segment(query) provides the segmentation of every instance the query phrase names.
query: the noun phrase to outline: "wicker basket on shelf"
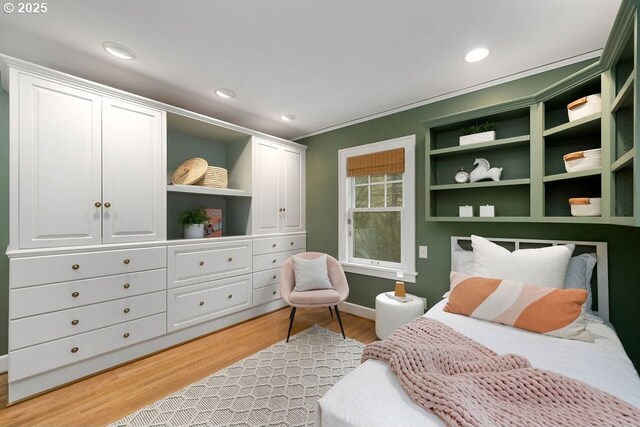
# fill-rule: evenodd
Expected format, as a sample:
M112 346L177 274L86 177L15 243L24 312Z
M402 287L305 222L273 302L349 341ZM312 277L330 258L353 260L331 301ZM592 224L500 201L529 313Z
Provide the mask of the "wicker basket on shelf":
M203 179L206 174L208 165L207 160L200 158L193 158L183 162L183 163L178 166L172 175L172 184L189 185L194 184Z
M228 174L226 169L212 166L208 166L206 171L204 175L200 180L195 183L195 185L208 187L215 188L221 188L226 189L228 186Z

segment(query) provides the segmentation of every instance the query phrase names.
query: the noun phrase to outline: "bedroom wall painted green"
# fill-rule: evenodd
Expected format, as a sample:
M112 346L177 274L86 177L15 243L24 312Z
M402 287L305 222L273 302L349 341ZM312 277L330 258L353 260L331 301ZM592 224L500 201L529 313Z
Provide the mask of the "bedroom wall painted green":
M334 256L338 255L338 209L337 188L338 149L345 148L412 134L416 134L416 245L428 245L429 259L417 259L418 278L416 284L408 284L408 292L428 298L429 307L439 300L448 287L448 276L450 269L450 236L477 234L482 236L605 241L609 242L609 266L611 318L628 353L636 367L640 368L640 334L637 327L637 303L640 299L636 262L639 253L640 229L636 228L610 225L517 223L461 223L425 222L425 207L425 154L423 121L445 115L481 107L533 94L588 65L584 62L492 87L303 139L299 141L307 146L307 189L306 198L307 246L309 250L326 252ZM348 273L350 289L349 302L368 307L374 307L375 295L393 288L393 281Z
M3 251L7 248L9 241L9 133L9 96L4 90L0 89L0 247ZM8 298L9 294L8 277L8 259L3 252L0 258L0 355L8 353Z

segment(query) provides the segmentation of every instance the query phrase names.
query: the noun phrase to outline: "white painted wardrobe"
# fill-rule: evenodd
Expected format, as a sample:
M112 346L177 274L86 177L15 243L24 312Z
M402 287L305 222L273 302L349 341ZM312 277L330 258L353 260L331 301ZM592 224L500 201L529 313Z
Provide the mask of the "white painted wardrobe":
M0 57L3 87L10 93L10 243L6 254L10 258L9 359L9 403L281 307L278 289L280 266L290 255L306 250L305 219L305 150L303 146L8 57ZM211 163L229 169L229 189L166 185L174 167L191 153L200 153ZM224 238L184 240L175 219L181 210L200 206L222 208Z

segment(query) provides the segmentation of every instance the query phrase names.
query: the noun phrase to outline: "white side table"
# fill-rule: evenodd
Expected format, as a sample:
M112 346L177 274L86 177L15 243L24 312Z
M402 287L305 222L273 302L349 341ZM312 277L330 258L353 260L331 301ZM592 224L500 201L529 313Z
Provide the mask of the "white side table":
M375 307L375 321L376 335L381 339L388 337L396 328L424 314L424 303L422 298L407 294L407 296L413 296L413 301L401 302L393 299L386 296L384 292L376 296Z

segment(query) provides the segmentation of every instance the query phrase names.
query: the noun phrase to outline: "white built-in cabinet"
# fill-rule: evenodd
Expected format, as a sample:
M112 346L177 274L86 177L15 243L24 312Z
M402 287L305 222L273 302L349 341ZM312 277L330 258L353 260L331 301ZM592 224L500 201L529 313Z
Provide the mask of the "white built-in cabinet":
M166 213L165 200L166 196L165 171L165 162L163 158L163 150L165 135L162 111L122 101L106 98L103 101L103 185L102 202L103 228L103 242L111 243L164 240L166 235L165 217Z
M8 402L12 402L285 306L279 294L280 267L291 255L306 250L305 219L305 147L61 73L0 55L3 88L10 93L10 243L6 253L9 257L9 345ZM166 186L173 169L191 153L219 157L207 160L229 170L229 189L192 186ZM182 210L198 207L222 208L226 222L225 237L183 241L181 233L166 232Z
M255 190L253 203L254 209L254 224L253 229L255 234L286 232L296 232L305 230L305 214L304 210L305 198L305 178L304 174L305 160L305 150L299 148L260 139L255 139L254 144L254 186Z
M18 89L11 93L19 98L19 112L14 118L18 128L19 165L18 198L19 245L21 249L164 240L166 231L165 220L164 143L163 112L129 102L110 99L94 93L12 69Z

